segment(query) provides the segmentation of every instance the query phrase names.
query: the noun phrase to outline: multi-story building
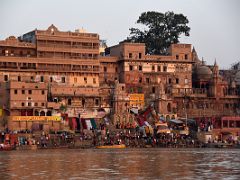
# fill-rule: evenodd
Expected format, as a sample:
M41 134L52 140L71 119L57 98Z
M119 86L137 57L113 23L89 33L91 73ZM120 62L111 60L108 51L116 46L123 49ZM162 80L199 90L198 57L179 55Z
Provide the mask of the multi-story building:
M12 36L0 42L0 70L1 92L3 95L2 103L4 115L15 116L31 116L35 115L48 116L53 116L59 113L67 113L69 117L76 117L81 113L86 115L91 114L100 106L99 83L100 63L98 58L99 54L99 34L72 32L60 32L55 26L51 25L47 30L43 31L39 30L35 30L24 35L18 38Z
M99 35L82 31L70 32L61 32L52 24L47 30L34 30L18 38L12 36L0 42L0 81L1 87L0 92L2 112L1 121L3 126L7 126L11 129L28 129L39 123L46 129L57 129L62 127L58 117L61 116L70 122L75 118L101 118L97 110L104 109L106 114L110 116L114 122L127 122L132 116L129 112L131 108L143 109L150 105L154 105L155 110L160 114L166 115L170 118L178 116L187 116L192 118L228 115L237 115L239 111L239 102L240 98L239 87L239 78L233 78L219 73L218 65L208 66L199 60L195 49L189 44L171 44L167 55L149 55L145 53L145 43L132 43L122 42L115 46L107 48L104 54L100 48ZM233 72L237 74L238 70Z

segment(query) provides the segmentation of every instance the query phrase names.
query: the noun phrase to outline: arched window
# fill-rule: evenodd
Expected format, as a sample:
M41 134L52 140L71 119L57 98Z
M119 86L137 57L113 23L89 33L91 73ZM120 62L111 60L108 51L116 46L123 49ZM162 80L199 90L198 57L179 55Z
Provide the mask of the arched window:
M166 117L166 121L169 121L170 120L170 116L168 114Z
M40 116L45 116L45 112L43 111L41 111L40 114Z
M47 111L47 116L51 116L52 114L52 112L51 111Z
M34 112L35 116L39 116L39 112L37 111Z

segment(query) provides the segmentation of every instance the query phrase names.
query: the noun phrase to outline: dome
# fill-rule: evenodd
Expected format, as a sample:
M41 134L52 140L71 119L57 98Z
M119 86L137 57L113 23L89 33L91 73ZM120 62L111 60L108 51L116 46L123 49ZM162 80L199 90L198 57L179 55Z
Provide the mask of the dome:
M235 79L236 85L240 85L240 71L238 71L235 75Z
M210 79L212 75L212 72L210 68L204 65L201 65L196 68L195 73L198 79Z

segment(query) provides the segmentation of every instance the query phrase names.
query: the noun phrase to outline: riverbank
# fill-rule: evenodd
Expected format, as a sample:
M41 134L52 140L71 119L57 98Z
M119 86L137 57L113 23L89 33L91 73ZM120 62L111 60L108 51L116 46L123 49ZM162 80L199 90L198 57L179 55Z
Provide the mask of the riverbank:
M67 149L69 148L73 149L77 148L81 149L90 148L95 148L99 146L113 145L117 145L124 144L128 148L240 148L240 142L231 140L232 141L212 141L204 142L197 138L196 134L190 133L189 135L176 133L174 131L171 133L155 133L153 130L153 133L143 133L140 129L131 129L115 129L110 131L109 129L97 130L85 130L79 133L74 133L65 131L48 133L42 132L35 132L17 133L7 134L3 137L7 137L2 145L6 145L7 149L27 150L46 149ZM1 150L5 150L3 147Z
M72 143L69 144L56 146L57 145L50 145L42 146L38 144L39 145L21 145L11 149L11 150L39 150L56 149L95 149L99 147L102 147L99 149L105 149L104 147L106 147L106 149L120 149L126 148L131 149L145 148L168 149L182 149L201 148L222 148L233 149L240 148L240 144L217 143L209 143L189 144L168 144L170 143L164 144L153 144L143 143L148 141L141 141L138 145L134 145L134 146L127 144L129 145L121 144L120 146L116 144L93 145L93 143L90 139L86 141L79 141ZM117 148L120 147L122 148ZM10 149L6 149L9 150L10 150Z

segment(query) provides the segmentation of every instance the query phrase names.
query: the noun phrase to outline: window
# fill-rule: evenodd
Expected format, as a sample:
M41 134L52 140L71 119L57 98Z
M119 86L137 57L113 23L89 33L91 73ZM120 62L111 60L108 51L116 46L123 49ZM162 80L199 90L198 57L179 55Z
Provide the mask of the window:
M5 56L8 56L8 50L5 50Z
M124 86L122 86L122 91L124 91Z
M14 56L14 50L11 50L11 56Z
M23 101L21 105L24 106L24 105Z
M139 83L142 83L142 77L139 77Z
M67 82L65 81L65 77L60 78L62 79L62 83L63 83Z
M96 78L93 78L93 84L96 84Z
M225 108L229 108L229 104L227 102L225 105Z
M168 80L169 85L170 84L172 83L172 79L170 77Z
M132 58L132 53L129 53L129 58Z
M176 84L179 84L179 78L176 78Z
M21 80L21 76L18 76L18 82L22 81Z
M38 104L39 103L35 102L35 106L38 106Z
M118 72L118 68L116 66L115 70L116 74Z
M178 60L179 59L179 55L176 55L176 59Z
M15 88L14 93L15 94L17 94L17 90Z
M25 94L25 90L22 90L22 94Z
M155 67L156 66L152 65L152 71L155 71Z
M41 82L44 82L44 76L41 76L40 79Z
M158 66L158 72L162 71L161 70L161 66Z
M138 71L142 71L142 66L140 65L138 69L140 70Z
M32 90L28 90L28 94L32 94Z
M185 60L189 59L188 58L188 54L185 54Z
M187 83L188 85L188 79L186 77L184 81L186 85Z
M42 106L46 105L44 104L46 103L41 103Z
M8 81L8 75L4 75L4 81Z
M167 107L168 112L172 112L171 111L172 107L171 109L171 104L169 103L168 102Z
M95 106L99 106L99 99L95 99Z
M240 121L236 121L236 128L240 128Z
M225 120L223 122L223 129L224 127L227 128L228 126L228 122L229 121Z
M142 53L139 53L139 59L143 58L142 57Z
M131 71L133 70L133 66L131 64L129 67L130 72Z
M164 72L167 72L167 66L164 66L163 69Z
M146 78L146 82L149 84L150 83L150 79L148 78Z
M104 72L107 72L107 67L104 67Z
M33 75L32 77L31 75L31 81L35 80L34 79Z
M87 83L87 77L84 77L84 81L86 85Z
M43 96L45 93L45 91L43 90L41 92Z
M30 107L31 106L31 102L28 102L28 106Z
M72 99L69 98L68 101L68 105L71 105L72 103Z
M155 93L155 87L152 87L152 93Z

